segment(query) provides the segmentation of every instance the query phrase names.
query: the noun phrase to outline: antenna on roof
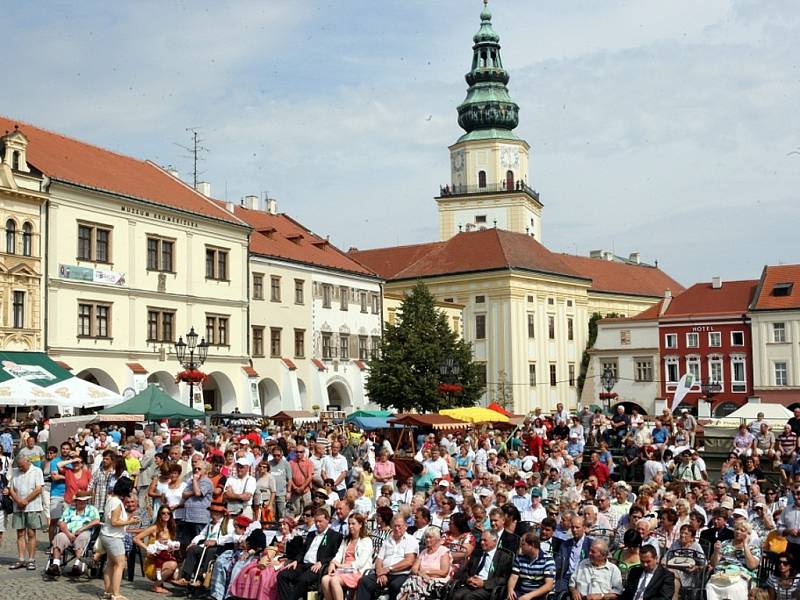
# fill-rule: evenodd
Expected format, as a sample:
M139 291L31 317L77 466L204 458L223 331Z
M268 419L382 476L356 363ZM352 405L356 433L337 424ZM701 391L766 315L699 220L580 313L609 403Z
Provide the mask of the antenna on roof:
M191 133L191 140L190 144L185 146L176 143L177 146L185 150L190 155L183 157L192 159L193 165L192 171L193 179L193 187L196 188L198 183L198 175L204 174L204 171L198 171L198 162L204 160L201 152L209 152L208 148L201 145L205 141L199 137L200 128L195 127L191 127L184 130Z

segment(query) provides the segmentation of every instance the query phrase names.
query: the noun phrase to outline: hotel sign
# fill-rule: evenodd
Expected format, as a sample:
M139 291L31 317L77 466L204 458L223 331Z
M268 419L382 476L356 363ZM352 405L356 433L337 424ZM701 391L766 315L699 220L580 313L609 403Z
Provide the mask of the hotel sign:
M59 275L62 279L66 279L111 285L122 286L126 285L124 273L73 265L59 264Z
M140 216L157 220L167 223L169 223L194 228L198 228L199 226L197 222L178 216L173 215L166 213L157 212L146 208L142 208L123 204L120 206L121 211L131 215Z

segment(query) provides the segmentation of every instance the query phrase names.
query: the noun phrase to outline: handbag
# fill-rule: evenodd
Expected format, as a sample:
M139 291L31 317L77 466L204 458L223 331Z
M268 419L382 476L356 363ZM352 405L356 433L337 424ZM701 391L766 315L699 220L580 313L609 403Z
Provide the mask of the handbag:
M780 534L776 530L772 530L768 535L766 541L767 551L772 553L779 554L786 552L788 545L788 540Z
M0 493L0 509L6 514L12 514L14 511L14 504L11 496L4 493ZM0 474L0 492L5 491L8 487L8 479L4 474Z

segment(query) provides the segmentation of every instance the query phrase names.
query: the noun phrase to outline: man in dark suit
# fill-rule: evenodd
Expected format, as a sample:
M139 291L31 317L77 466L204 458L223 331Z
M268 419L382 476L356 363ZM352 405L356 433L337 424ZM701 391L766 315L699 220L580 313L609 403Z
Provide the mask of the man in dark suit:
M702 544L708 559L714 546L717 541L725 541L733 539L733 530L727 527L727 511L723 508L717 508L713 510L711 527L701 532L700 537L701 541L706 542Z
M497 547L498 538L497 531L487 530L482 533L480 544L480 552L476 549L455 575L457 584L451 600L488 600L496 589L505 586L511 574L513 563L513 557L511 553Z
M591 539L586 535L584 519L579 516L574 516L571 521L571 526L572 538L563 542L560 547L555 559L557 571L557 578L555 590L558 594L568 590L570 578L580 561L588 557L591 546Z
M657 550L651 545L645 545L640 551L640 558L641 564L631 569L621 600L672 600L675 589L675 575L664 567L658 564Z
M326 509L320 508L315 513L315 520L316 530L306 536L302 557L288 564L286 568L278 573L278 585L280 597L284 599L295 598L305 598L309 589L318 586L322 576L326 573L330 562L335 557L342 540L342 535L330 528L330 516Z

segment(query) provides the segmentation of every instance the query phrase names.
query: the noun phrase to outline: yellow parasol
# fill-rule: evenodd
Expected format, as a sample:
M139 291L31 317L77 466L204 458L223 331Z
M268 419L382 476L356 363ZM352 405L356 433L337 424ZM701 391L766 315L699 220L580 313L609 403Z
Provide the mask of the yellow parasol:
M474 423L487 423L491 422L496 423L501 422L505 423L509 422L509 418L504 415L489 409L481 407L465 407L463 408L447 409L439 411L440 414L445 415L464 421Z

